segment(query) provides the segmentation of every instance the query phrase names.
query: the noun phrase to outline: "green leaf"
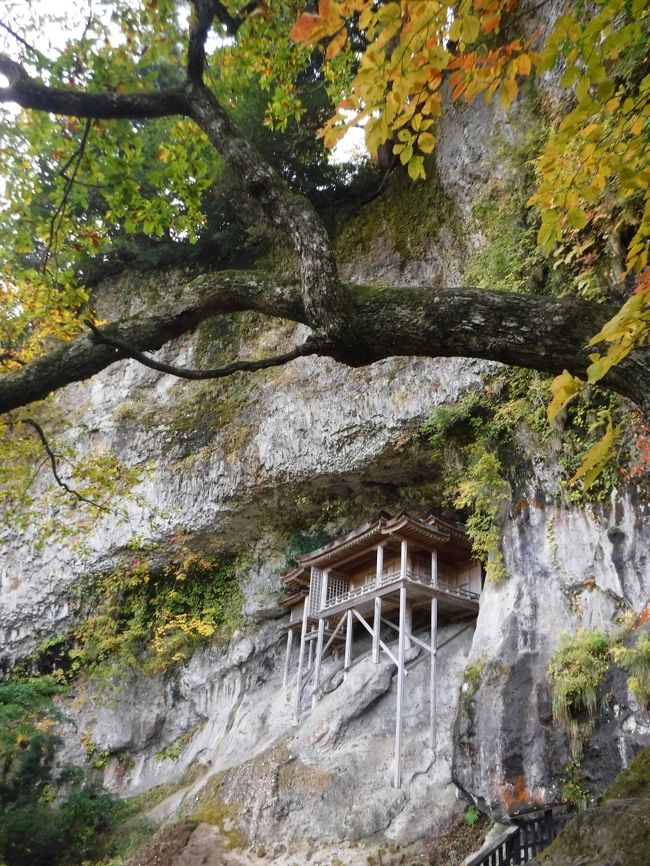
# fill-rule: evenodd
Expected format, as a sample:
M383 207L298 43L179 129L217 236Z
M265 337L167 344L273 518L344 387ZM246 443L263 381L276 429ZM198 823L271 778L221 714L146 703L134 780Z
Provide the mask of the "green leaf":
M570 224L573 228L582 229L588 224L588 217L582 208L575 207L570 209L567 216Z

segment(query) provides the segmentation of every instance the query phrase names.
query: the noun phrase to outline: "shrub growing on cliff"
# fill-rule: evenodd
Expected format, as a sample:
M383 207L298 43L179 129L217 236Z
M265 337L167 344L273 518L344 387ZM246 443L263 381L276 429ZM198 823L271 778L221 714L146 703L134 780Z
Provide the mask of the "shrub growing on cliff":
M56 759L60 740L54 730L56 724L64 719L52 699L63 690L52 678L44 677L33 681L0 683L0 863L10 866L64 866L81 862L93 853L98 832L110 825L119 810L118 803L104 792L78 768L60 765Z
M556 721L565 726L568 732L571 750L574 756L580 755L585 740L593 730L593 720L598 710L600 685L610 664L611 639L601 631L582 629L573 635L563 637L559 648L552 658L548 670L553 687L553 714Z
M213 637L227 638L240 621L243 596L238 579L244 567L243 561L234 551L202 554L182 550L167 566L156 569L145 559L95 579L91 589L92 611L75 630L79 646L75 651L82 663L94 676L111 678L117 670L140 670L147 674L157 673L187 659L200 644Z
M629 673L628 687L641 705L646 707L650 706L650 632L645 632L640 634L632 647L616 647L613 651L613 655L617 663Z

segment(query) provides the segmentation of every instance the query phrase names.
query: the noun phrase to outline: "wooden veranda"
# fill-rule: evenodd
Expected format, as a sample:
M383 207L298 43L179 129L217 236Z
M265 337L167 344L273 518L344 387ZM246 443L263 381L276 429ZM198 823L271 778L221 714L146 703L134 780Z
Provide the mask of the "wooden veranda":
M294 702L294 723L299 723L306 690L313 707L320 698L325 684L321 676L324 657L336 651L344 650L344 662L338 669L346 673L353 663L355 626L357 622L371 637L371 661L379 663L382 652L397 668L397 694L395 728L395 752L393 782L396 788L401 786L402 719L406 675L405 654L414 643L430 655L429 707L430 746L436 747L436 665L438 624L441 617L448 621L467 619L477 615L482 579L481 566L473 558L462 526L433 516L419 520L403 513L394 518L382 512L364 527L312 553L297 558L297 568L285 576L285 583L292 592L283 601L290 611L283 687L288 688L295 631L300 638ZM429 642L423 641L414 634L414 619L429 626ZM387 632L396 636L391 646Z

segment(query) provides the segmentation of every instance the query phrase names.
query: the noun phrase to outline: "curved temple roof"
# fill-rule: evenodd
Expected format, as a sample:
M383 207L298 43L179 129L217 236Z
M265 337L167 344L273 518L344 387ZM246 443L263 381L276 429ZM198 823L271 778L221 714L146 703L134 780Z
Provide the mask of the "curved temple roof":
M385 538L391 537L396 540L409 540L429 549L443 548L453 558L462 557L468 559L471 555L471 548L466 536L465 529L460 523L440 517L431 513L422 518L416 518L403 511L394 517L385 511L380 511L364 525L310 553L296 556L297 567L283 577L286 587L296 590L307 585L311 567L328 567L365 549L371 550Z

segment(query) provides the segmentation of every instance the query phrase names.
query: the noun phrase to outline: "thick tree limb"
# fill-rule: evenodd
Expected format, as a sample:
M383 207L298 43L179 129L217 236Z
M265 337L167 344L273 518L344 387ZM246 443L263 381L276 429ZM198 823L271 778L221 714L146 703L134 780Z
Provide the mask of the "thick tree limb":
M215 11L211 0L191 0L193 12L188 45L187 74L188 80L199 83L203 82L203 77L205 62L205 44L213 19Z
M583 375L590 362L585 347L588 341L616 311L613 307L570 298L559 299L466 288L382 288L347 285L349 315L344 338L320 343L318 353L352 366L362 366L384 358L396 356L444 357L461 356L480 358L557 374L566 368L575 375ZM202 320L218 313L249 310L300 322L308 322L299 283L257 273L227 272L199 277L187 285L184 297L154 311L100 328L101 334L142 352L158 349L166 342L193 329ZM72 382L82 381L128 355L122 348L97 342L92 334L83 335L0 379L0 413L26 405ZM638 349L608 374L603 383L637 403L650 418L650 348Z
M151 93L92 93L49 87L31 78L23 67L4 55L0 55L0 73L9 78L9 87L0 88L0 102L14 101L25 108L84 118L149 118L179 114L189 116L196 122L241 181L245 189L260 205L269 218L288 235L299 256L304 305L309 324L318 332L327 335L340 331L346 326L345 295L338 276L335 258L327 232L311 203L305 197L294 194L250 142L240 134L210 89L202 83L205 39L213 16L208 0L196 0L196 13L191 32L188 53L188 80L183 89Z
M280 177L265 161L254 146L238 132L212 92L203 85L190 84L187 91L190 114L240 179L248 193L257 201L274 223L288 234L299 257L304 309L308 324L326 336L341 331L346 327L345 294L339 279L333 250L326 229L307 198L292 193Z
M243 272L224 272L208 277L201 277L191 282L180 300L161 307L151 313L101 327L101 333L107 337L118 339L141 352L157 350L170 340L192 330L203 320L215 314L247 310L254 310L298 321L303 316L298 280L288 280L283 283L265 275ZM92 333L87 333L28 363L19 371L0 377L0 413L29 404L68 384L84 380L117 361L129 357L128 353L112 345L97 342Z
M0 73L9 80L9 85L0 89L0 103L14 102L24 108L45 111L60 115L94 119L151 118L186 114L185 94L181 88L157 92L110 93L106 92L97 93L50 87L31 77L22 66L5 55L0 54Z

